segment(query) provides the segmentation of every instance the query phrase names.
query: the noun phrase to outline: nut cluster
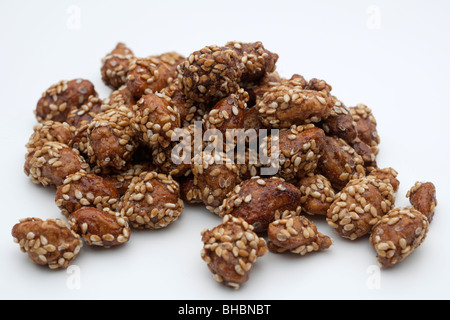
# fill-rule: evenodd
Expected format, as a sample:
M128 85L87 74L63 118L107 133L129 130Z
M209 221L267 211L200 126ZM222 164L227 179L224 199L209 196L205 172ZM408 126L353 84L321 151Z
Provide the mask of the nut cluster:
M232 41L222 46L210 45L184 56L174 51L140 57L123 43L119 43L101 61L100 73L103 83L113 90L108 97L99 97L92 83L84 79L64 80L50 86L37 102L35 113L38 122L26 146L24 170L32 182L56 190L55 202L68 224L61 219L25 218L12 228L13 237L34 262L54 268L66 268L78 254L82 245L109 247L127 244L133 229L162 229L178 221L186 205L202 206L222 219L220 224L201 233L203 245L201 256L217 281L236 289L248 280L255 261L267 253L301 256L330 248L333 239L317 230L314 219L324 217L332 231L346 239L369 238L381 265L391 267L403 260L424 241L436 208L436 189L431 182L417 182L407 194L411 207L395 208L395 198L399 185L397 171L389 167L379 168L377 162L380 140L373 111L365 105L347 106L335 96L331 85L322 79L312 78L308 80L298 73L285 78L276 71L277 54L266 49L261 42L247 43ZM246 134L251 129L257 133L257 137ZM198 142L197 128L202 131Z

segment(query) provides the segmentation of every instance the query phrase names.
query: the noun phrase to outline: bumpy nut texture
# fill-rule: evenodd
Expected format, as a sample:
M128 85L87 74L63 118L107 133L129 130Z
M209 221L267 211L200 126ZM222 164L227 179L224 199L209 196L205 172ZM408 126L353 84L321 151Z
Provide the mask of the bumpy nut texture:
M112 107L124 105L131 110L134 105L135 105L137 101L136 100L126 85L122 85L117 89L111 92L110 96L105 100L105 104L109 104Z
M378 165L376 159L376 155L371 147L370 147L364 142L359 138L357 136L350 145L355 151L358 155L360 155L363 160L364 164L363 164L365 169L366 169L367 174L373 170L378 168Z
M178 180L180 185L180 196L182 200L186 203L191 204L199 204L204 202L201 199L201 191L197 188L194 185L194 178L192 174L185 177L183 177Z
M243 181L234 188L225 198L221 207L220 215L223 216L229 214L242 218L250 224L256 232L264 232L272 221L294 214L298 215L301 211L300 199L301 195L298 189L293 185L284 181L285 180L275 177L266 178L256 177L252 177L251 179Z
M86 170L90 167L79 154L77 150L73 149L62 143L52 141L54 142L47 142L42 146L37 148L26 156L24 167L25 174L30 177L33 183L45 186L59 186L69 174L78 172L82 169Z
M180 119L182 127L188 126L194 123L194 121L201 121L205 114L207 109L208 111L210 108L207 104L198 103L191 99L187 98L183 91L179 89L179 80L177 77L171 84L161 90L160 93L165 95L166 97L170 98L171 104L176 107L180 115Z
M332 86L328 84L325 80L315 78L311 78L304 86L304 89L309 90L320 91L326 94L326 95L330 95L331 89L332 91Z
M120 196L114 185L105 179L95 174L88 174L86 171L82 170L79 172L69 175L57 189L55 199L56 205L61 209L61 213L66 217L73 212L83 207L88 206L95 207L99 209L108 208L115 210L117 206Z
M433 183L429 182L421 182L417 181L411 189L407 192L406 197L409 198L410 202L415 209L419 211L427 217L429 223L432 221L437 204L436 195L436 189Z
M240 67L242 71L242 75L240 78L240 83L251 83L262 79L266 73L270 73L275 71L277 61L279 57L276 53L273 53L264 48L262 42L247 43L232 41L226 44L225 46L234 50L237 54L240 60Z
M66 123L57 122L52 120L50 120L37 124L33 129L33 133L30 137L26 145L27 153L31 153L38 147L43 146L45 142L52 141L63 143L68 145L73 137L75 129Z
M99 112L107 110L105 109L110 107L104 104L103 100L98 97L94 96L90 96L87 102L81 106L77 108L72 108L66 118L66 122L72 126L78 128L85 124L88 124Z
M164 148L168 147L175 129L180 127L180 116L178 110L174 106L169 103L170 99L165 99L165 96L160 94L146 94L139 99L137 103L133 108L135 115L133 119L133 128L137 133L139 140L151 149L157 148L159 146Z
M104 57L102 59L101 74L102 80L104 84L114 89L116 89L125 84L129 66L131 59L134 58L134 53L123 43L119 42L113 50Z
M236 51L230 48L211 45L192 53L186 58L184 62L178 65L179 88L183 91L186 97L201 103L215 103L219 100L229 95L238 91L239 87L238 83L242 75L242 71L240 67L240 59Z
M12 228L12 235L15 242L19 244L22 252L27 253L30 259L35 263L41 265L46 265L51 269L67 268L79 253L83 245L79 235L69 229L65 222L60 219L49 219L44 221L38 218L24 218Z
M223 153L218 153L212 154L207 152L203 152L193 157L192 171L194 178L194 186L201 191L201 198L207 209L216 214L220 214L220 206L227 195L237 184L241 182L240 171L240 165L236 164Z
M129 71L127 75L126 85L135 98L138 99L145 94L149 94L158 92L172 83L172 82L176 77L177 65L183 61L184 57L176 52L169 52L158 56L153 56L145 58L138 58L132 59L129 65Z
M137 140L133 129L131 123L134 116L133 112L124 106L111 109L96 115L89 124L87 131L87 151L90 163L95 164L101 167L112 167L118 169L123 168L136 150L137 146Z
M282 80L281 75L276 71L270 73L266 73L263 78L258 81L251 83L244 83L240 85L247 91L249 95L249 104L248 102L249 107L252 107L259 102L259 100L263 97L264 93L274 86L278 85Z
M131 227L138 229L157 229L166 227L178 219L183 211L184 204L180 196L179 184L170 176L152 171L142 173L131 181L126 192L119 202L118 209L123 216L128 218Z
M63 80L49 87L42 95L37 104L35 111L35 115L38 121L41 122L48 120L63 122L65 121L68 114L73 107L79 107L85 103L88 100L89 96L97 96L94 86L89 80L79 79L75 79L69 81Z
M362 141L372 148L375 155L377 155L379 151L378 146L380 142L380 138L377 131L377 123L375 118L370 108L363 104L358 104L357 106L349 108L356 125L358 136Z
M331 96L330 99L334 100L334 104L330 111L330 115L325 119L321 121L320 126L325 132L328 136L335 136L341 138L351 145L353 141L357 138L358 132L357 133L356 123L353 118L349 109L343 103L333 96Z
M335 197L335 193L329 180L325 176L318 174L307 176L300 179L297 185L301 194L301 198L300 200L303 211L311 215L326 215L329 208L333 202Z
M89 245L108 247L120 245L126 243L130 237L130 230L127 219L126 219L118 212L106 208L102 210L94 207L83 207L73 212L72 212L68 218L68 222L72 230L81 236L84 241Z
M220 100L215 105L204 117L204 122L206 130L211 129L217 129L223 134L225 134L227 129L235 129L244 128L244 111L246 108L246 103L248 100L248 94L240 88L242 94L232 94Z
M291 216L271 222L268 227L268 243L267 243L269 250L276 253L280 253L288 251L297 254L304 255L311 252L324 250L328 248L332 245L332 240L327 236L317 231L317 227L314 223L303 216Z
M205 229L201 234L204 245L201 251L201 257L205 261L215 280L225 285L238 290L242 284L248 281L251 270L258 257L265 255L268 251L264 238L260 237L253 231L251 226L244 219L225 214L221 224L211 230Z
M429 223L425 215L411 207L402 207L393 209L376 224L369 239L371 244L376 251L379 264L384 267L392 267L403 260L415 250L425 240L429 227Z
M283 84L281 84L272 88L265 93L263 97L256 106L259 112L259 116L262 122L266 127L279 128L288 128L294 125L301 125L309 123L316 123L329 116L335 101L322 92L311 90L305 90L298 86L293 87Z
M289 181L294 179L303 177L314 172L319 162L322 152L322 142L325 137L323 130L314 126L313 124L293 126L289 129L281 129L278 138L279 155L278 162L270 164L278 167L277 175ZM264 143L262 149L265 155L273 156L272 149L273 139L277 139L277 136L272 136L271 139L267 139L267 143Z
M351 180L366 176L364 165L364 162L361 156L355 152L355 150L342 139L340 138L329 136L324 136L322 147L322 152L317 165L318 172L328 178L335 189L340 190Z
M398 172L394 169L390 167L386 167L388 168L377 168L371 171L369 175L377 178L383 181L392 185L394 193L396 193L399 187L400 182L397 178Z
M175 140L170 142L169 147L162 147L161 145L154 148L152 152L152 161L159 172L172 175L174 177L180 177L189 175L191 172L191 167L192 157L194 157L194 152L196 147L198 148L199 152L202 150L203 144L196 146L194 140L195 127L193 124L179 129L174 131L178 139L172 138Z
M395 201L393 188L391 184L378 179L373 176L369 176L358 179L353 179L337 194L334 201L328 210L327 215L327 224L336 230L335 231L343 237L354 240L371 232L375 224L394 207L394 201Z

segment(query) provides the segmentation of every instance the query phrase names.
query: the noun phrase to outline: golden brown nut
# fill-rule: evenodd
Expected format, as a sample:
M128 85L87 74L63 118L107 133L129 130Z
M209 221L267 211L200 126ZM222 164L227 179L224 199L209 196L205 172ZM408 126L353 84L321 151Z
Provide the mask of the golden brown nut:
M198 204L203 203L200 196L201 194L200 190L194 186L194 179L193 175L188 175L190 176L183 177L179 179L180 189L180 196L182 200L186 203L191 204Z
M234 41L230 41L224 46L234 50L237 54L240 60L242 73L240 80L241 83L251 83L260 80L268 73L274 72L276 68L276 63L279 57L276 53L273 53L263 47L262 42L246 43Z
M44 221L38 218L26 218L20 220L20 222L14 225L12 232L13 240L20 245L21 252L28 253L29 258L35 263L41 265L46 265L51 269L67 268L79 253L83 245L79 235L69 229L65 222L60 219L49 219Z
M388 168L377 168L371 171L369 175L377 178L383 181L392 185L394 193L396 193L399 187L400 182L397 178L398 172L394 169L390 167L386 167Z
M44 143L50 141L59 142L65 144L69 144L74 134L75 129L66 123L57 122L52 120L50 120L37 124L33 129L33 133L30 137L26 145L27 153L32 153L36 148L44 145Z
M327 95L329 95L332 89L332 86L330 85L325 81L321 79L313 78L312 78L303 86L305 90L309 90L320 91L326 94Z
M257 259L267 253L267 248L264 238L258 236L244 219L231 216L232 215L225 215L221 224L211 230L205 229L201 234L204 245L201 251L201 257L205 261L215 280L235 289L239 289L242 284L249 280L249 276L252 268Z
M109 182L101 177L94 174L88 174L86 171L82 170L79 172L69 175L57 189L55 199L56 205L61 209L61 213L66 217L73 212L85 206L95 207L99 209L108 208L116 210L120 195L114 186Z
M133 178L126 192L119 202L118 209L123 216L128 218L130 225L136 229L157 229L166 227L178 219L183 211L184 204L180 196L179 184L170 176L152 171L150 172L143 172L137 177Z
M410 202L415 209L419 211L427 217L429 223L432 221L434 215L435 207L437 206L436 193L436 189L433 183L429 182L421 182L417 181L411 189L407 192L406 197L409 198Z
M332 240L327 236L317 231L317 227L314 223L303 216L291 216L271 222L268 227L268 247L271 252L280 253L288 251L297 254L304 255L311 252L324 250L328 248L332 245Z
M221 207L220 215L223 216L229 214L242 218L250 224L256 232L261 232L266 231L269 224L273 221L292 214L298 215L301 211L300 192L295 186L277 177L264 178L254 177L238 184L225 198Z
M357 137L353 141L350 145L355 151L358 155L360 155L364 163L364 168L366 169L366 173L369 173L374 170L378 168L378 165L376 159L376 154L374 153L372 148L371 148L365 143Z
M336 196L334 201L328 210L327 215L327 224L336 230L335 231L343 237L354 240L371 232L375 224L394 207L395 198L392 185L373 176L369 176L351 180Z
M63 80L53 85L44 92L38 102L35 111L36 118L39 122L43 122L49 120L64 122L68 114L73 107L78 108L86 102L90 96L97 96L94 86L89 80L79 79L75 79L69 81Z
M330 115L325 119L321 121L320 126L328 136L335 136L341 138L351 145L356 138L358 134L356 126L356 123L353 118L349 109L340 101L331 95L330 99L334 100L334 104L330 111Z
M137 133L139 140L151 149L155 149L159 146L166 148L168 147L175 129L180 127L180 117L177 109L168 102L171 100L165 99L165 95L155 94L147 94L141 97L133 109L136 115L133 119L133 128Z
M319 174L315 174L301 178L298 183L298 187L301 194L301 204L303 211L311 215L327 215L328 209L333 202L334 201L335 193L329 180L324 176Z
M259 112L259 116L262 122L266 127L279 128L288 128L294 125L301 125L309 123L316 123L329 116L334 105L334 99L332 99L322 92L311 90L305 90L298 86L290 86L282 83L266 92L263 97L256 106Z
M130 234L130 229L127 220L119 213L107 208L101 209L90 207L83 207L69 214L68 222L71 228L75 233L79 234L88 245L102 246L106 248L123 244L129 240Z
M68 115L67 114L66 122L76 128L78 128L85 124L88 124L96 115L102 111L105 111L108 106L104 105L103 100L98 97L94 96L90 96L87 102L81 106L77 108L72 108Z
M138 58L132 59L129 65L129 71L127 75L126 85L136 99L140 99L145 94L149 94L158 92L172 83L176 76L177 65L183 61L184 57L175 52L170 52L157 56L153 56L145 58Z
M248 94L242 90L237 94L232 94L218 101L212 109L206 114L204 118L204 122L206 130L211 129L218 129L223 135L229 129L235 129L244 128L244 112L246 108L246 103L248 100Z
M82 169L86 170L90 167L79 154L77 150L73 149L62 143L53 141L44 143L44 145L36 148L33 152L27 154L24 166L25 174L30 177L33 183L45 186L59 186L69 174L78 172Z
M238 83L242 75L242 71L239 65L240 59L236 51L230 48L211 45L190 54L178 67L179 89L183 91L186 97L200 103L215 103L219 100L229 95L238 91L239 87Z
M134 56L133 52L123 43L119 42L113 50L109 53L102 59L101 74L102 80L104 84L114 89L116 89L125 84L126 80L126 76L128 72L129 68L130 61Z
M427 234L429 226L426 216L417 210L411 207L403 207L393 209L376 224L370 237L370 242L376 251L379 264L384 267L392 267L403 260L415 250L424 240Z
M317 167L322 151L322 145L325 135L322 129L316 127L312 124L305 125L293 126L289 129L284 129L280 130L278 142L279 152L279 163L277 175L289 181L297 178L301 178L309 174L314 172ZM273 144L272 139L278 137L274 136L263 147L263 153L270 154L267 150L271 150Z
M136 100L126 85L122 85L117 89L111 92L109 98L104 102L112 107L124 105L131 110L132 110L134 105L136 104Z
M192 167L192 172L194 176L194 187L201 191L201 198L207 209L216 214L220 214L220 206L227 195L241 180L239 173L240 173L240 165L236 164L223 153L217 153L212 155L207 152L202 152L194 157Z
M101 167L112 167L118 169L123 168L136 150L137 146L137 140L131 122L134 116L133 112L124 106L98 113L91 121L87 129L87 151L90 163L95 164Z
M370 108L363 104L358 104L357 106L349 108L356 125L358 136L362 141L372 148L374 154L377 155L379 151L378 146L380 142L380 138L377 131L377 123L375 118Z
M322 149L322 153L318 161L317 168L319 172L327 178L335 189L339 190L343 188L350 180L359 178L365 176L364 162L361 156L356 153L355 150L342 139L335 137L325 136L323 140Z

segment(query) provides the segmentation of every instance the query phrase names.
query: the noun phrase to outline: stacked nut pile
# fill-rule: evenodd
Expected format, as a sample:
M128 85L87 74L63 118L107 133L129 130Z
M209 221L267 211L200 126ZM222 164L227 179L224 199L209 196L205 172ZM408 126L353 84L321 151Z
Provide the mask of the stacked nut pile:
M204 245L200 254L217 281L234 288L247 281L255 260L269 252L302 255L329 248L333 243L330 237L318 231L312 216L324 216L329 225L340 236L353 240L366 236L374 248L381 265L390 267L403 260L424 240L436 206L435 189L433 183L416 183L407 194L411 207L395 208L395 197L399 184L394 168L378 168L376 158L380 141L377 131L377 123L371 110L363 104L349 107L332 94L332 87L326 81L314 78L308 80L297 73L286 79L275 71L278 55L266 49L262 43L229 42L222 46L207 46L185 57L175 51L148 57L138 57L122 42L102 59L101 74L103 82L113 90L108 98L100 98L91 82L83 79L63 80L47 89L37 103L35 113L38 123L26 146L25 172L35 184L56 189L55 202L63 216L59 219L24 218L13 227L12 235L33 262L55 269L68 267L84 244L109 247L127 243L132 229L158 229L167 227L178 219L185 205L202 205L223 219L218 226L201 234ZM173 138L178 129L193 137L196 120L202 127L226 135L241 129L278 129L265 138L259 149L264 155L272 155L277 147L276 171L268 176L263 170L268 164L249 161L249 147L242 163L229 156L229 144L223 152L208 152L205 141L199 144L185 143L192 156L188 162L176 161L173 151L177 143ZM221 143L216 135L206 142Z

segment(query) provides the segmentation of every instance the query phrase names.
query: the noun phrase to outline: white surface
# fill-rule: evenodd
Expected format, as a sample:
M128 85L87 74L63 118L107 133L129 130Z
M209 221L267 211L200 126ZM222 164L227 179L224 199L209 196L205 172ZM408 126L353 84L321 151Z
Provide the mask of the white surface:
M1 90L0 145L2 151L0 189L2 209L0 231L0 298L5 299L450 299L450 292L449 173L449 73L450 2L446 1L223 1L74 1L2 1L0 5L0 60L2 64ZM409 205L404 195L416 180L432 181L437 187L438 206L427 239L407 260L390 270L381 270L378 287L371 286L376 258L367 238L353 242L340 238L321 218L314 218L320 231L331 236L335 243L329 250L303 257L268 253L257 261L247 283L237 292L216 283L200 256L200 231L220 224L220 219L202 208L188 207L178 221L165 230L133 232L130 241L124 246L108 250L85 247L75 261L80 277L79 287L73 287L73 273L54 271L32 264L12 241L11 228L19 219L30 216L45 218L61 217L54 201L54 192L33 184L23 172L25 145L36 122L32 112L41 93L52 84L60 80L80 77L90 79L103 98L110 93L100 79L100 60L119 40L127 43L137 55L144 56L175 50L185 55L208 44L223 44L229 40L262 41L267 48L279 54L278 71L287 77L294 73L325 79L333 86L333 93L349 106L362 102L371 107L377 120L381 142L378 162L380 167L391 166L399 172L400 187L396 205Z

